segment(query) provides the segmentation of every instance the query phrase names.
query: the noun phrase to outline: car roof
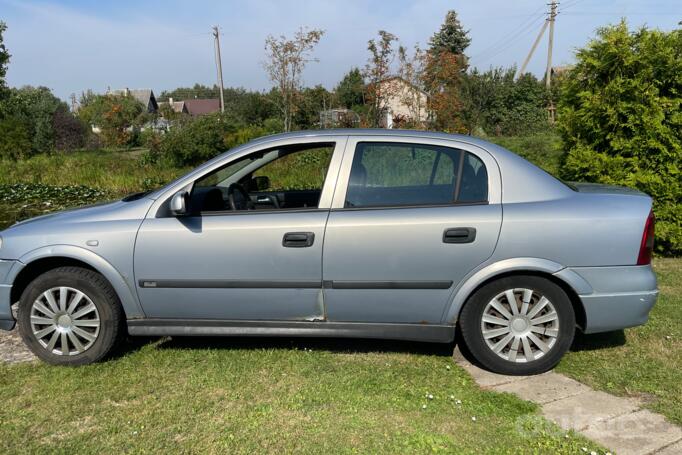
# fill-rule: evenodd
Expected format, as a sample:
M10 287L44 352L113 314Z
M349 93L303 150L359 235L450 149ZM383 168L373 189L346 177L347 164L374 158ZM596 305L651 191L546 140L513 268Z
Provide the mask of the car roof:
M350 128L347 129L302 130L265 136L252 140L247 144L251 145L278 140L293 139L307 137L340 136L364 136L387 137L421 137L431 139L455 140L472 144L485 148L489 147L491 144L484 140L468 135L444 133L424 130L386 129L377 128L373 129Z

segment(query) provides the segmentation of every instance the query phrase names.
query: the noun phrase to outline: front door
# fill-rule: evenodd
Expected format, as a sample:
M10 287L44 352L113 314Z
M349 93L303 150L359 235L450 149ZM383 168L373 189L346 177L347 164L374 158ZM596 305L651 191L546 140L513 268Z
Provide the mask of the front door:
M329 166L338 143L332 141L322 144L311 143L271 147L235 158L191 182L190 215L174 216L161 208L157 214L150 214L140 228L136 242L134 264L138 292L146 317L151 318L243 320L313 320L323 317L321 261L325 226L328 214L330 200L335 178L324 178L339 170ZM299 192L304 189L309 196L302 203L295 197L287 197L288 191ZM272 196L263 203L255 203L264 192Z
M378 142L375 137L349 139L338 182L347 182L347 188L337 187L325 235L323 274L327 315L330 321L413 323L440 323L455 286L470 272L492 255L500 230L502 215L497 165L486 151L447 141L426 141L416 138L386 138Z

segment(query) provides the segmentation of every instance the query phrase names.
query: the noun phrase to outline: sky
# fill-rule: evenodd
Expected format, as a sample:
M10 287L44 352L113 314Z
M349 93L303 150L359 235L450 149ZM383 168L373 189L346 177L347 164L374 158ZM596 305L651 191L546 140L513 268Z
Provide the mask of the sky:
M211 26L220 26L224 85L266 91L271 85L261 63L265 60L264 41L269 34L290 36L301 26L326 30L313 55L320 61L310 63L304 73L304 84L333 88L351 67L364 67L368 57L367 40L376 37L378 30L386 30L398 36L402 45L412 47L416 43L426 46L430 37L440 26L448 9L455 9L473 41L466 53L471 57L471 65L484 70L492 66L520 66L543 23L549 0L225 0L221 1L139 0L97 1L75 0L50 1L0 0L0 19L6 23L5 43L12 55L7 77L10 86L37 85L47 86L62 99L89 89L102 93L109 88L152 88L157 95L164 90L201 83L211 85L217 80ZM573 63L575 50L588 42L597 28L626 18L633 28L645 25L668 31L679 27L682 20L682 0L562 0L557 9L553 66ZM541 78L546 64L548 39L546 34L527 68Z

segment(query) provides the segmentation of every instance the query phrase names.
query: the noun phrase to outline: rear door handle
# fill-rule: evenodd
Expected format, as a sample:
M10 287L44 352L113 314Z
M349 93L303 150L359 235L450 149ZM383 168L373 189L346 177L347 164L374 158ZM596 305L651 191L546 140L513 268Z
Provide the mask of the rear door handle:
M291 232L284 235L282 244L284 247L295 248L301 248L313 246L315 234L311 232Z
M459 227L455 228L449 228L444 231L443 238L443 243L471 243L475 241L476 235L476 229L471 227Z

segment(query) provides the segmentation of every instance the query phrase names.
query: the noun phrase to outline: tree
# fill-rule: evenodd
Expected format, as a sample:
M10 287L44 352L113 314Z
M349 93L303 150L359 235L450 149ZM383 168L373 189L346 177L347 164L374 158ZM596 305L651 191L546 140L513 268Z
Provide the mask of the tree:
M307 63L317 60L310 57L313 50L324 34L324 30L307 30L301 27L295 34L293 39L287 39L284 35L277 38L271 35L266 38L265 45L267 60L264 65L270 79L275 85L279 92L278 104L282 114L285 132L291 130L293 117L297 109L297 100L301 87L301 81L302 73Z
M387 108L387 102L392 94L388 92L392 89L386 84L381 83L390 76L391 65L395 57L395 50L392 44L398 40L396 36L384 30L378 31L379 40L372 39L368 41L368 49L370 53L370 57L364 71L364 75L368 82L367 91L367 100L370 107L369 118L369 122L372 127L377 127L381 126L381 120Z
M365 83L361 71L357 68L352 68L343 78L335 88L336 98L341 105L346 108L351 109L355 107L364 105L365 101Z
M8 94L8 90L5 79L8 65L11 56L8 51L4 43L3 35L7 28L6 24L0 20L0 101L6 98Z
M460 88L462 76L461 65L461 57L445 50L435 54L428 53L424 71L424 83L426 90L429 94L429 107L432 113L431 126L438 130L453 133L464 132L464 125L461 117L462 105L460 98Z
M624 21L619 24L600 29L594 39L577 52L577 63L569 72L563 84L559 105L559 127L567 152L562 170L563 178L634 187L654 197L654 210L657 220L657 250L673 254L682 254L682 29L666 32L643 28L633 32Z
M447 12L444 23L441 26L440 30L433 35L429 42L430 45L429 52L435 56L441 52L446 51L457 56L464 55L466 48L470 45L471 41L468 35L468 31L464 29L458 18L457 14L453 9Z
M170 91L162 91L160 95L157 99L159 101L167 101L172 97L175 101L193 99L212 99L219 98L219 88L215 84L211 87L203 85L204 84L195 83L193 87L180 87Z
M317 85L313 87L303 89L300 93L300 97L299 108L296 113L295 118L295 123L302 129L320 128L320 112L329 109L334 103L334 95L321 85Z
M116 147L132 145L135 137L135 129L141 125L146 119L144 115L144 105L130 96L106 94L83 97L83 102L77 114L85 124L99 128L105 145Z
M427 54L416 44L414 48L413 54L409 55L406 49L402 46L399 47L398 55L399 59L399 75L408 85L399 93L402 103L409 109L410 117L407 121L405 126L410 127L421 127L421 120L424 116L427 106L424 102L425 82L425 72L428 59Z

